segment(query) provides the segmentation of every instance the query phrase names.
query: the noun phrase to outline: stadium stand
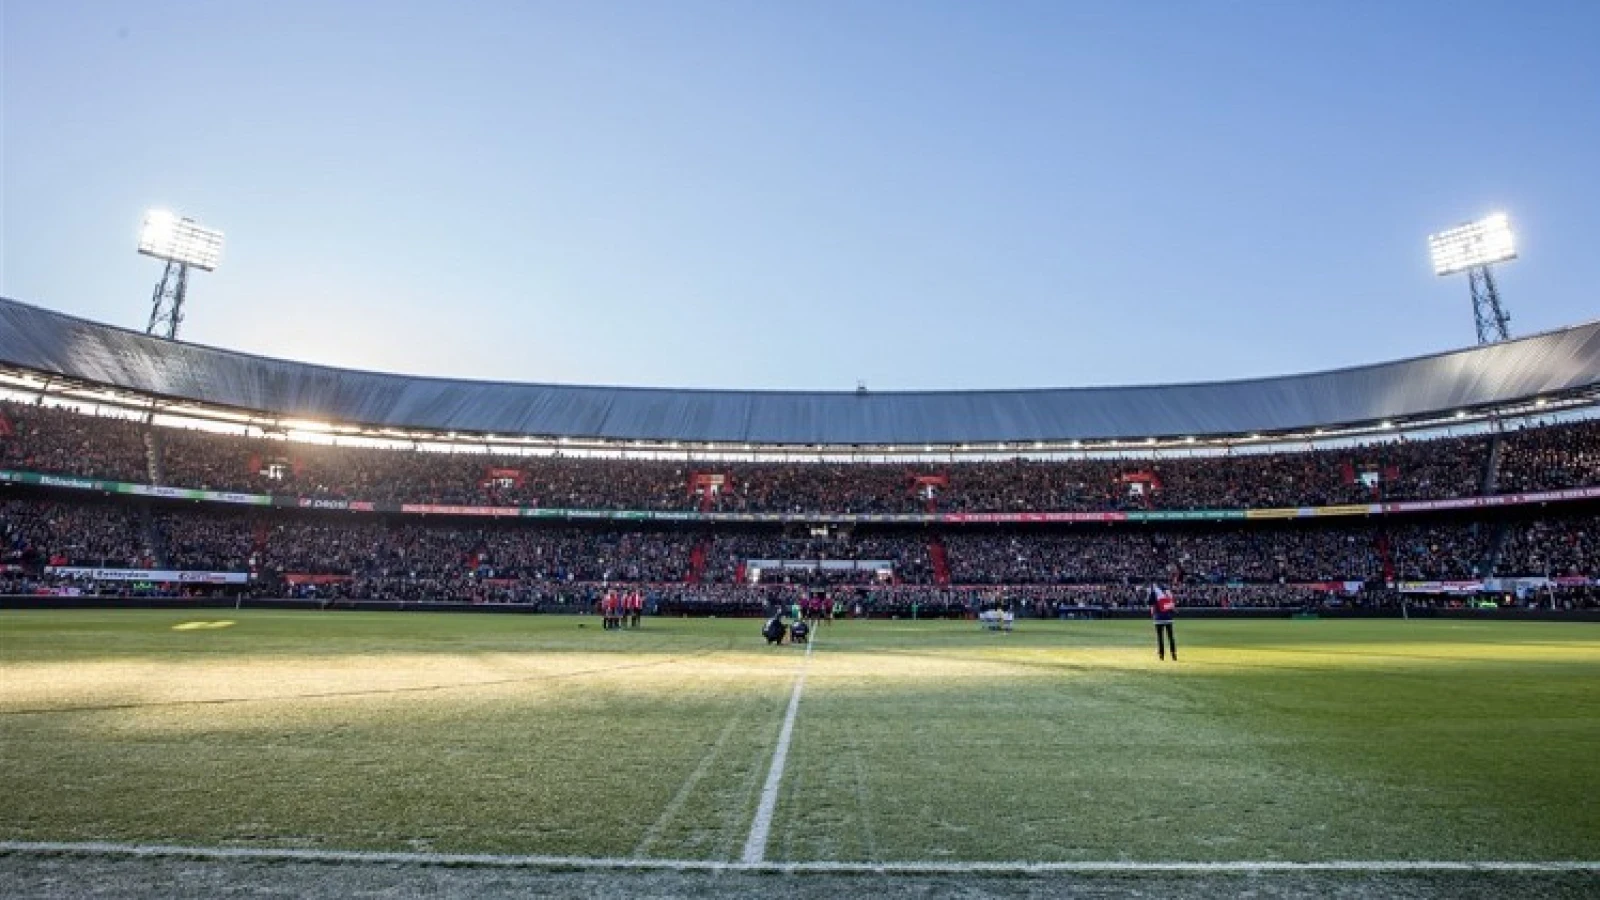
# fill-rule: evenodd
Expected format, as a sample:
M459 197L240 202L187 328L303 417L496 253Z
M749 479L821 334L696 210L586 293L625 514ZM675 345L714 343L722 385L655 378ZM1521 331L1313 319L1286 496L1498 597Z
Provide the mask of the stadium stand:
M710 531L605 523L581 526L271 510L219 510L196 504L162 505L153 518L160 540L143 540L136 503L15 497L0 507L1 562L18 571L41 574L46 566L154 567L153 542L166 547L165 565L174 569L254 572L267 580L326 579L365 594L467 596L547 585L647 583L691 594L750 583L747 564L754 560L889 562L893 570L798 568L762 571L761 582L808 586L939 587L928 561L929 532L861 529L828 538L803 537L744 525ZM1161 529L1097 526L1044 530L1026 527L976 533L958 527L937 532L947 552L954 587L996 587L1039 599L1052 596L1036 589L1075 586L1134 586L1155 580L1198 588L1470 579L1480 574L1493 521L1456 517L1447 521L1171 526ZM1600 572L1600 524L1593 512L1513 522L1499 575L1592 577ZM709 549L699 585L689 584L689 562L700 545Z
M999 602L1026 604L1040 616L1083 606L1125 606L1144 581L1182 584L1187 605L1236 607L1308 605L1365 586L1352 602L1388 603L1386 590L1522 590L1504 579L1534 580L1547 596L1590 604L1600 567L1594 505L1600 501L1600 419L1571 417L1572 408L1591 412L1600 377L1600 322L1463 351L1345 370L1225 383L1129 388L858 394L667 390L480 383L335 370L164 341L0 299L0 376L57 385L0 399L0 588L33 590L60 581L59 567L253 574L247 590L344 597L583 607L609 584L649 585L654 609L745 612L819 588L839 593L873 613L948 615ZM286 440L289 416L388 428L452 449L377 448ZM143 412L187 402L253 419L255 436L145 424ZM1188 434L1217 439L1192 452L1138 448L1067 452L1067 441ZM750 440L768 451L745 459L659 452L674 441ZM875 445L865 461L784 457L777 448ZM1254 430L1298 435L1307 448L1247 453ZM1367 442L1313 440L1312 427L1364 425ZM550 438L535 452L506 452L490 431ZM557 434L591 441L588 452L562 454ZM1469 415L1477 424L1441 437L1439 422ZM944 457L905 452L925 442L950 450ZM966 453L966 440L992 442L987 457ZM101 408L80 398L90 388L107 398ZM1549 401L1566 404L1562 417L1546 419Z
M138 511L129 504L43 501L8 499L0 503L0 565L12 565L35 571L47 566L78 566L148 568L154 563L153 554L140 526Z
M1480 436L1390 442L1323 450L1167 459L1071 459L944 463L764 463L503 455L334 447L161 428L166 480L184 488L391 503L549 507L606 510L698 510L757 513L856 513L1091 511L1142 509L1181 510L1315 506L1399 500L1438 500L1478 495L1491 442ZM0 465L13 469L134 482L146 482L147 464L140 424L123 419L85 416L59 409L0 401L14 433L0 439ZM1508 432L1497 462L1498 493L1520 493L1600 485L1600 421L1586 420ZM714 490L694 484L695 474L714 473L723 480ZM918 475L937 479L937 485L920 483Z

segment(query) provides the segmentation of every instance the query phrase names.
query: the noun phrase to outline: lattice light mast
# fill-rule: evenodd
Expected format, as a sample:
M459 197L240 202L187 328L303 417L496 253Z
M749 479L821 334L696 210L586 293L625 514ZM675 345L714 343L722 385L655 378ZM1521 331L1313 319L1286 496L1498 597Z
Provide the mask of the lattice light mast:
M213 272L219 263L223 242L222 232L202 227L192 220L164 210L151 210L145 216L138 246L139 253L165 261L164 272L154 291L147 334L160 334L158 327L165 324L165 338L176 339L182 319L190 268Z
M1502 305L1492 271L1493 264L1516 259L1515 239L1506 214L1497 213L1476 221L1428 237L1435 274L1445 276L1465 271L1468 275L1479 344L1508 340L1509 336L1509 316Z

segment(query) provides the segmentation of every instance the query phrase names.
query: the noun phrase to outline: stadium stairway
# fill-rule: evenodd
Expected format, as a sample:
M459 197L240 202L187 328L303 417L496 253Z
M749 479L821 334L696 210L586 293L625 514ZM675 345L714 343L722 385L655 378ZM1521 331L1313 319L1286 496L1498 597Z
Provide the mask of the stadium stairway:
M1494 578L1499 561L1509 537L1511 523L1504 521L1500 521L1492 525L1486 524L1476 527L1490 527L1494 529L1487 543L1484 557L1479 565L1478 573L1481 578Z
M170 563L165 535L156 520L150 505L146 500L138 503L142 535L154 566L161 569L170 569Z
M1396 569L1394 565L1389 538L1386 530L1380 526L1373 539L1375 549L1381 564L1382 575L1385 582L1393 582L1396 578Z
M138 503L142 536L155 566L164 569L170 567L166 536L156 519L148 501ZM148 480L151 485L165 485L162 436L160 429L153 426L153 411L145 420L142 437L145 453Z
M930 538L928 548L930 561L933 571L935 585L950 585L950 572L947 551L940 536L935 535Z
M1502 454L1503 436L1498 427L1492 432L1489 450L1485 463L1481 479L1480 494L1486 496L1496 493L1498 480L1498 471Z
M1501 521L1492 525L1486 524L1474 527L1492 527L1493 531L1486 543L1485 554L1478 567L1478 575L1482 578L1493 577L1509 535L1510 523ZM1504 440L1504 436L1497 425L1491 434L1489 449L1480 482L1480 494L1485 497L1497 493L1499 468Z
M711 541L710 537L701 537L691 550L688 569L685 574L684 582L688 584L698 584L702 582L708 553Z
M148 426L144 429L143 436L147 466L147 475L152 485L161 485L165 484L161 436L157 428Z
M256 519L252 525L252 554L258 559L264 558L269 541L271 532L265 519Z

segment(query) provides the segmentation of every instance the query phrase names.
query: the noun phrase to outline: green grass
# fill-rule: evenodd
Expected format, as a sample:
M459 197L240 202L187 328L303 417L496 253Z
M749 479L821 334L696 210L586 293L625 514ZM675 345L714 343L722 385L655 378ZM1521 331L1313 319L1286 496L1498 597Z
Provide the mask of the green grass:
M767 855L776 860L1600 860L1600 627L1554 623L1205 620L1179 623L1182 663L1158 663L1145 622L1024 623L1015 635L983 634L967 623L845 622L824 628L810 665ZM642 632L603 633L592 621L560 616L128 611L0 612L0 839L736 859L747 834L802 653L760 645L755 621L649 620ZM195 620L234 622L218 629L173 630Z

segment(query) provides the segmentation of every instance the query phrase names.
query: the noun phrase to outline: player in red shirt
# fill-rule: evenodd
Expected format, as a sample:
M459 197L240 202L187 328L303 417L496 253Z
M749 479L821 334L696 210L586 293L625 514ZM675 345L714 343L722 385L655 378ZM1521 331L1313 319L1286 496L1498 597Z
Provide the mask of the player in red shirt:
M606 631L620 626L617 617L617 596L615 590L608 590L601 601L601 608L603 620L603 627Z
M1173 661L1177 661L1178 657L1173 630L1173 621L1177 602L1171 591L1162 588L1158 585L1151 584L1148 601L1156 632L1159 658L1164 660L1169 647Z

